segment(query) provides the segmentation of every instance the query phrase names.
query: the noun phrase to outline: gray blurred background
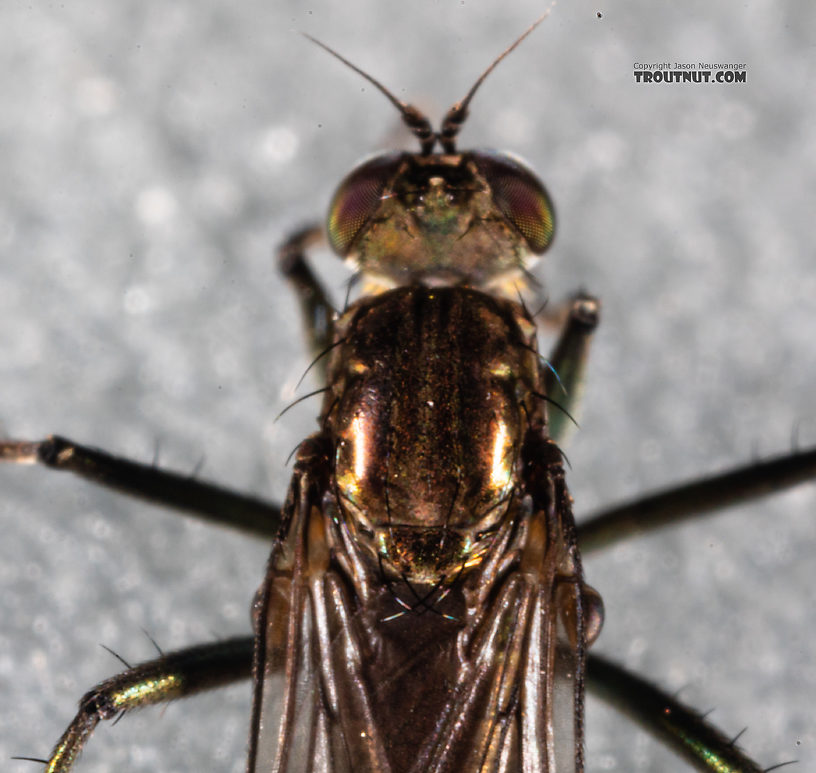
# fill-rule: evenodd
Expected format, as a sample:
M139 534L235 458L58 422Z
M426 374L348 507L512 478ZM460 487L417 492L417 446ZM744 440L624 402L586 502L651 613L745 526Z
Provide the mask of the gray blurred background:
M45 3L5 3L0 14L0 423L6 436L36 439L53 432L142 460L189 472L203 459L202 476L270 498L282 498L291 472L285 457L314 426L319 400L306 401L274 423L280 409L315 385L295 386L307 363L295 305L275 274L271 248L293 227L323 215L334 186L360 156L404 140L394 111L380 94L299 36L314 34L436 117L464 94L480 71L546 7L530 0L501 3L370 0L222 4L211 0ZM564 2L529 41L493 74L475 100L460 144L512 149L541 173L557 205L560 232L538 273L555 299L581 286L601 295L605 306L580 431L567 449L578 514L649 489L790 449L797 433L802 445L816 442L816 273L812 233L816 204L816 6L774 2ZM0 476L0 755L6 770L30 771L31 763L7 761L12 754L47 756L85 690L120 667L98 644L102 642L133 662L154 656L144 628L166 649L248 631L248 605L261 577L269 546L95 489L71 478L30 468L2 468ZM606 599L607 624L597 647L704 710L729 733L749 727L741 742L764 766L799 758L802 773L816 769L815 488L808 486L784 496L631 542L586 561L588 578ZM193 701L138 713L95 734L80 771L242 771L249 709L246 683ZM627 722L589 700L588 771L680 771L686 768ZM748 83L740 85L637 85L633 62L702 60L747 63ZM344 269L328 256L317 263L342 300Z

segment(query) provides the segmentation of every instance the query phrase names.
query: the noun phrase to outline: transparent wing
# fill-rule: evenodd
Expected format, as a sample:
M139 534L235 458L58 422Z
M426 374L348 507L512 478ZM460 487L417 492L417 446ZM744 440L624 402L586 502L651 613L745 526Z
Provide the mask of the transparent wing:
M363 771L390 773L509 773L513 772L560 773L581 771L583 659L580 568L572 537L568 495L548 478L545 508L519 504L495 555L441 600L401 614L394 597L417 591L375 581L361 594L336 561L339 540L326 531L339 528L321 509L322 494L309 473L296 473L285 514L290 518L287 534L276 543L257 603L256 689L249 767L250 773L341 773Z

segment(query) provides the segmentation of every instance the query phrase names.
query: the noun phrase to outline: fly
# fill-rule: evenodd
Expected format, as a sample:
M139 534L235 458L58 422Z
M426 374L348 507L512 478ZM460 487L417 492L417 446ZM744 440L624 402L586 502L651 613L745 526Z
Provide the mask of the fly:
M280 252L280 266L302 301L309 335L327 379L319 431L299 445L290 491L282 508L192 479L117 458L61 438L0 444L0 459L65 469L105 485L274 539L266 577L252 606L255 635L181 650L130 669L92 689L45 765L51 771L69 771L97 723L130 710L230 683L253 673L255 682L249 771L583 771L583 682L618 704L703 769L755 771L762 770L695 713L628 672L586 652L601 631L602 603L582 577L579 543L588 551L648 529L812 477L816 451L792 455L682 487L602 514L576 530L559 447L581 381L599 304L591 296L579 295L565 306L562 336L548 360L538 352L536 318L517 297L532 258L548 249L554 233L554 213L547 191L527 165L506 153L457 150L456 138L477 88L498 62L529 34L541 19L495 61L435 131L422 113L398 100L364 73L395 105L421 145L419 153L383 153L360 164L341 184L331 206L327 235L336 252L352 260L367 283L361 298L334 317L326 294L304 258L313 230L295 234Z

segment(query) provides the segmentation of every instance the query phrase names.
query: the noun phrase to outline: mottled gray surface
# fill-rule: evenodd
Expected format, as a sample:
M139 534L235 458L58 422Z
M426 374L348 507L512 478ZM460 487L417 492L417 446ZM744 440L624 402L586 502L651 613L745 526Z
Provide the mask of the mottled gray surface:
M291 226L323 214L333 186L359 156L391 142L398 121L384 98L300 38L298 30L318 35L396 90L439 114L462 94L489 60L542 11L542 3L411 3L374 0L222 4L208 0L41 3L5 3L0 13L0 420L6 435L35 438L54 432L138 458L189 471L204 457L204 476L276 499L284 495L288 452L312 428L318 402L310 400L275 423L306 364L293 303L276 277L269 252ZM556 298L581 285L601 295L605 305L580 432L568 449L578 513L652 487L788 449L797 426L803 443L816 442L816 266L813 247L816 177L814 6L769 2L587 3L563 1L533 38L493 75L475 101L462 144L508 147L527 158L546 180L560 213L558 241L539 272ZM99 642L135 661L153 655L145 629L167 649L248 630L248 604L262 573L267 547L41 470L0 469L0 756L4 770L31 771L31 763L6 761L11 754L47 755L84 690L119 667ZM749 726L743 742L766 766L798 757L802 773L816 769L813 486L785 496L619 547L587 565L589 579L606 597L608 620L599 647L706 710L729 732ZM100 730L82 761L80 771L242 771L250 689L243 685L193 702L152 709ZM681 764L593 701L588 706L588 771L680 771ZM736 86L646 86L633 83L633 61L700 59L748 63L748 84Z

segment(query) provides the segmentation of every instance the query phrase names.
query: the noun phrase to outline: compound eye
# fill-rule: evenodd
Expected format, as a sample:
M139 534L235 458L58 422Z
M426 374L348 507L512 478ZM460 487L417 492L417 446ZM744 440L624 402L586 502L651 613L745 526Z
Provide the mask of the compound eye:
M381 154L362 162L344 179L333 196L328 216L328 235L330 243L335 252L342 256L347 255L354 241L379 206L383 190L392 178L400 164L403 156L402 152L389 152Z
M543 253L549 246L554 236L555 222L554 209L546 190L536 175L524 164L509 154L486 150L473 152L473 158L480 172L491 187L494 203L521 234L534 254Z

